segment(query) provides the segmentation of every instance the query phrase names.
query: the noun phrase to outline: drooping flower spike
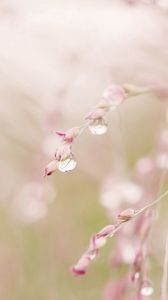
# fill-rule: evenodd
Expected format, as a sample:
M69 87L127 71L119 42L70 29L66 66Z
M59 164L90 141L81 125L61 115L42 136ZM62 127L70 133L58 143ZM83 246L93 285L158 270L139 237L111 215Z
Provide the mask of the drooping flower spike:
M107 240L107 239L112 237L120 230L124 223L128 222L155 205L165 197L168 195L168 191L167 191L155 200L142 208L138 210L128 209L122 212L118 215L118 221L113 225L109 225L105 227L100 231L91 237L90 243L88 248L86 252L82 255L78 262L71 268L72 272L76 275L83 275L85 274L90 263L91 262L98 256L99 252L100 249L106 244Z
M86 115L84 124L80 126L71 128L65 132L58 131L54 132L61 138L60 146L56 150L55 154L55 158L47 165L44 172L44 176L48 176L54 173L57 169L63 172L67 172L73 170L76 166L76 159L72 151L72 146L75 140L85 129L89 128L92 134L97 135L101 135L106 133L108 126L106 119L106 115L111 111L116 110L126 99L143 94L151 92L156 92L154 87L147 87L143 88L132 85L124 84L126 85L115 85L113 84L106 89L103 94L97 106L90 112Z

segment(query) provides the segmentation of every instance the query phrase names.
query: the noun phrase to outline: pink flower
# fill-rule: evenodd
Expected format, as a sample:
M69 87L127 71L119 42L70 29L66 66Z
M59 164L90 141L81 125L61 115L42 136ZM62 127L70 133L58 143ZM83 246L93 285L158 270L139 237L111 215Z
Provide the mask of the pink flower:
M136 212L134 209L126 209L126 210L122 212L118 215L118 219L124 222L128 221L133 218Z
M70 157L71 155L71 144L62 144L56 151L55 155L55 159L58 161L62 161Z
M117 108L117 106L121 104L125 99L126 95L124 90L123 87L122 87L118 85L110 85L105 91L102 96L102 99L110 106L112 110Z
M44 177L47 176L49 176L57 170L58 166L58 162L56 160L52 160L46 167L44 171Z
M110 235L110 238L112 236L114 231L115 231L115 226L113 225L108 225L105 227L95 235L98 237L106 237Z
M78 262L71 270L74 274L74 275L81 276L79 275L84 275L86 272L86 268L88 267L89 263L89 258L87 256L83 255Z
M80 131L80 127L74 127L70 129L64 133L65 132L61 132L57 131L56 134L61 137L62 137L64 142L69 143L71 144L78 135L79 135Z

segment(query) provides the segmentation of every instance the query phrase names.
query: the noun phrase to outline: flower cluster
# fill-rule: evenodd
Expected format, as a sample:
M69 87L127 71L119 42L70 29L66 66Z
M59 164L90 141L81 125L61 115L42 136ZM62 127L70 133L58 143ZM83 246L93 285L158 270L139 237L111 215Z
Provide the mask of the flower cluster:
M91 261L92 261L96 258L98 254L100 249L106 244L107 240L107 239L112 237L122 228L123 224L137 217L148 209L155 205L162 199L166 196L168 195L168 191L166 191L162 196L155 200L151 203L138 210L130 209L123 211L117 216L117 221L115 224L111 224L105 227L97 233L91 237L90 243L88 248L86 252L82 255L78 262L73 266L72 271L75 275L84 275ZM137 260L136 258L135 264L137 267Z
M59 136L61 140L60 146L56 150L54 159L47 165L44 172L44 176L49 176L57 170L63 172L67 172L75 169L77 163L74 155L72 151L72 146L75 140L85 129L89 128L90 132L95 135L102 135L106 133L108 127L106 119L106 115L111 111L115 111L126 99L146 93L154 91L154 87L147 87L143 88L132 85L124 84L126 85L115 85L113 84L106 89L103 94L97 106L90 111L84 119L86 121L80 126L74 127L65 132L56 131L57 136Z
M136 163L134 174L132 179L123 179L122 175L115 180L109 181L102 198L102 203L110 213L111 217L114 217L114 212L118 212L117 217L117 221L105 227L91 237L88 248L77 262L72 268L72 272L76 275L84 275L89 265L98 255L101 249L106 243L108 239L118 233L119 237L117 241L117 250L112 263L114 267L126 263L130 266L128 273L122 281L134 285L134 292L133 297L140 300L147 296L151 296L154 291L149 274L148 261L149 257L148 246L148 239L155 215L154 206L163 198L168 195L168 190L159 197L162 188L163 172L168 169L168 114L166 108L166 126L161 130L156 148L149 156L140 158ZM73 144L76 139L85 129L89 129L92 134L100 135L105 134L108 128L107 119L107 114L114 111L126 100L132 97L152 92L157 96L165 95L161 99L165 98L167 94L167 87L158 85L140 88L129 84L125 85L112 85L106 89L97 105L86 115L84 123L80 126L72 128L65 132L55 132L61 139L60 145L56 150L54 159L49 163L45 169L44 176L48 176L57 170L64 172L73 170L76 166L76 160L72 150ZM130 296L124 283L124 288L119 289ZM136 208L127 208L127 203L136 205ZM115 286L117 290L121 283L120 281L113 286L113 293ZM134 227L130 221L134 219ZM148 198L149 204L145 205ZM130 223L126 226L122 226L126 223ZM130 240L135 241L130 244ZM121 298L121 294L117 297Z
M44 176L48 176L50 175L58 169L62 172L65 172L73 170L76 166L76 161L74 155L72 151L72 145L76 137L80 134L81 128L79 127L74 127L65 132L56 132L57 135L61 137L61 143L55 153L55 158L49 163L45 169L44 174Z

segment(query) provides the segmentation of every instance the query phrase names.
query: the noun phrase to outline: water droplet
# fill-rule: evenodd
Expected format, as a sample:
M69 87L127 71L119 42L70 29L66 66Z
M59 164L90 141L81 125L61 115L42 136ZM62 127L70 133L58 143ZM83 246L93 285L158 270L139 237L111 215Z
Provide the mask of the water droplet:
M154 290L150 283L148 282L144 282L141 288L141 291L140 292L142 296L146 296L147 297L151 296L154 292Z
M97 119L91 122L89 126L89 128L92 134L98 135L102 135L106 133L108 127L107 126L106 121L105 123L104 119L100 118L102 119Z
M67 172L71 171L75 169L77 163L73 155L72 156L62 161L61 160L58 167L59 171L63 172Z

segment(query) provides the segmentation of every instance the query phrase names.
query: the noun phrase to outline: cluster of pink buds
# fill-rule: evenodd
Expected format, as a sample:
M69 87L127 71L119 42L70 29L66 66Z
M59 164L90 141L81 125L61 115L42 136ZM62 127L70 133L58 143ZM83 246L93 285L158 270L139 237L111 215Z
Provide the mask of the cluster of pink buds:
M135 215L136 211L133 209L126 209L126 210L122 212L118 215L118 219L123 222L126 222L132 219Z
M76 275L84 275L86 272L86 270L92 260L96 258L99 252L100 248L102 248L106 243L107 239L113 237L116 232L122 228L123 223L127 222L134 218L142 212L140 211L136 211L133 209L127 209L119 214L117 218L118 220L116 224L109 225L105 227L100 231L96 234L92 236L88 249L82 256L79 260L77 264L72 268L73 273Z
M126 93L123 87L115 85L113 85L108 88L105 91L102 96L101 100L95 108L87 115L85 119L90 121L89 122L89 128L91 132L91 133L99 135L106 133L107 129L107 124L105 120L105 117L108 112L111 111L115 110L120 104L122 104L126 97Z
M114 208L117 216L117 220L114 224L108 225L91 237L88 248L77 262L72 268L72 272L76 275L85 275L90 264L98 255L101 249L106 243L108 239L119 233L118 251L114 260L116 264L114 265L125 263L130 265L131 275L128 273L123 287L125 295L130 294L130 290L125 287L125 282L135 285L135 299L140 300L145 299L142 297L150 297L154 292L149 275L146 262L148 258L147 245L147 240L152 223L154 214L151 208L168 194L168 190L158 198L157 197L160 191L161 171L168 168L168 117L166 120L167 124L165 129L161 133L156 151L149 156L141 158L137 163L133 180L119 180L125 176L120 176L118 180L113 180L112 193L109 201L109 189L106 188L103 203L106 208L110 208L110 212L114 217ZM92 134L97 135L101 135L106 133L108 128L107 119L107 114L117 109L123 102L129 98L144 94L154 92L158 97L162 93L167 96L167 87L151 86L143 88L128 84L126 85L112 85L105 90L99 102L84 119L84 124L78 127L74 127L65 132L55 132L61 139L60 145L56 150L54 159L48 164L43 175L48 176L58 169L62 172L72 171L76 166L76 160L72 150L73 143L76 139L85 129L89 129ZM136 218L133 226L124 226L124 224ZM127 203L136 204L137 209L127 208ZM122 299L122 286L121 284L121 293L115 294L118 299ZM120 285L120 280L116 286L116 292ZM150 203L145 206L147 198ZM143 213L147 210L146 214Z
M102 96L101 100L97 106L85 117L85 123L78 127L74 127L65 132L55 132L61 139L61 144L58 148L55 153L55 157L46 167L44 172L44 176L48 176L55 172L57 169L63 172L67 172L73 170L76 166L76 161L73 153L72 152L72 145L74 141L80 134L84 129L89 128L92 134L101 135L107 132L107 124L105 120L105 116L110 110L114 110L123 102L127 95L123 87L117 85L113 85L107 88Z
M83 275L85 274L90 263L92 261L96 258L99 253L99 250L106 244L107 240L107 239L112 237L122 228L123 224L137 217L141 214L143 213L150 208L154 206L166 196L168 195L168 191L167 191L155 200L142 208L137 210L132 209L128 209L122 212L118 215L116 224L112 224L105 227L100 231L91 237L90 243L88 248L86 252L82 255L77 264L73 266L72 271L75 275ZM136 263L136 269L138 265L139 267L138 261L139 263L139 259L137 259L135 265ZM148 231L148 228L145 229ZM136 273L138 274L138 270Z
M56 133L60 138L61 136L61 143L55 153L55 158L49 163L45 169L44 174L44 176L48 176L50 175L58 169L62 172L67 172L73 170L76 166L76 161L73 153L72 152L72 144L77 136L80 134L80 130L82 130L78 127L74 127L65 132L66 133L60 132L56 132Z
M82 256L79 260L77 264L72 268L72 272L76 275L84 275L86 272L86 270L92 260L96 258L99 252L100 248L102 248L106 243L107 238L112 237L114 234L116 230L116 227L113 225L109 225L105 227L101 230L101 231L91 237L90 243L88 249Z
M48 176L55 172L57 169L63 172L67 172L73 170L76 166L76 161L73 153L72 152L72 145L74 141L85 129L89 128L92 134L97 135L101 135L106 133L108 126L105 118L108 112L116 110L120 104L121 104L127 99L131 97L154 91L150 88L139 88L133 85L115 85L113 84L106 89L103 94L98 104L85 118L85 123L80 126L72 128L65 132L55 132L61 139L61 143L57 150L56 150L54 159L47 165L44 172L44 176Z

